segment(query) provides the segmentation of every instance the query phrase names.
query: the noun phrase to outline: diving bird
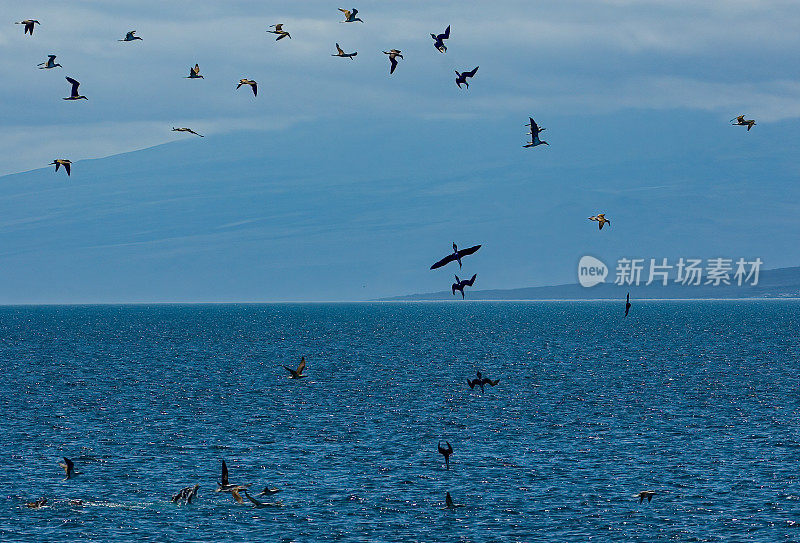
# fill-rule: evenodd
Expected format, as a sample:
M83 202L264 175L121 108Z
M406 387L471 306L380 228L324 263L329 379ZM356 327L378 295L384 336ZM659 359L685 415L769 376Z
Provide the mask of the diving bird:
M453 244L453 252L432 265L430 268L431 270L439 268L453 261L457 261L459 264L460 269L462 265L461 259L465 256L471 255L481 248L481 244L464 249L459 250L455 242Z
M237 84L237 89L241 87L243 85L250 85L253 92L254 96L257 96L257 83L256 81L243 78L244 79L240 79L240 81L238 85Z
M64 480L67 480L81 473L74 469L74 463L70 458L63 457L64 462L60 462L58 465L64 470L66 475Z
M736 118L731 120L731 122L736 121L733 125L742 126L747 126L747 132L756 124L755 120L744 120L745 115L741 115Z
M330 56L344 57L349 58L354 61L354 57L358 54L357 52L349 53L345 53L341 48L337 42L335 45L337 50L337 54L334 54Z
M180 505L181 503L186 504L190 504L192 500L197 494L199 488L199 484L196 484L193 486L186 487L182 489L171 498L171 502Z
M357 17L358 10L354 8L351 10L347 10L342 8L338 8L344 15L345 18L344 21L339 21L345 23L349 23L358 21L363 23L363 20Z
M248 488L251 485L233 485L229 483L229 477L228 470L225 460L222 461L221 479L218 483L218 486L215 492L234 492ZM240 504L242 502L241 497L236 498L236 496L234 496Z
M531 142L523 146L525 148L534 147L540 145L550 145L545 141L539 139L539 133L547 129L544 128L540 128L533 119L532 117L529 117L529 124L525 125L531 127L530 130Z
M79 94L78 90L80 83L76 80L68 76L67 75L66 79L72 86L71 91L71 95L68 97L62 99L67 100L75 100L84 99L88 100L88 98L84 96Z
M34 25L41 23L37 20L33 20L27 19L14 24L24 24L24 34L28 34L32 35L34 31Z
M643 491L634 496L639 498L639 503L641 503L646 499L650 502L655 494L657 493L653 491Z
M450 443L446 442L447 446L446 448L441 445L441 441L438 444L438 452L444 456L446 464L446 469L449 470L449 458L453 453L453 449Z
M127 32L125 38L123 39L118 40L118 41L125 42L129 42L137 40L142 40L142 38L141 37L135 36L136 31L134 30L130 30L132 31Z
M283 24L277 24L269 26L275 28L275 30L267 30L267 32L272 33L278 35L276 42L286 37L288 37L291 39L289 32L282 29Z
M196 63L195 67L191 68L190 66L190 71L189 76L185 77L188 78L204 78L204 76L200 75L199 64Z
M61 63L55 63L56 55L48 55L47 61L37 64L40 68L38 69L51 69L57 67L62 67Z
M56 159L49 165L55 165L55 171L58 171L59 167L63 165L66 172L69 177L70 176L71 170L71 161L67 159Z
M43 497L33 502L30 502L26 503L26 507L34 509L38 509L45 506L47 503L47 498Z
M630 295L631 294L627 293L625 311L625 315L623 316L627 317L630 309L631 307L630 299Z
M172 131L186 132L189 133L196 135L200 137L205 137L189 128L183 127L176 128L174 127L173 126Z
M282 367L286 369L291 374L290 377L292 379L298 379L306 377L306 376L302 374L306 366L306 361L303 355L299 364L296 370L290 368L284 365Z
M459 88L461 88L461 84L465 84L468 89L470 84L467 82L467 78L475 77L474 76L477 71L479 67L475 67L472 71L466 71L462 73L455 71L457 77L455 81Z
M390 75L394 72L396 68L398 63L396 59L397 57L404 58L400 50L394 49L389 50L391 51L383 51L383 53L389 55L389 59L391 67L390 68Z
M449 39L450 35L450 27L449 25L443 33L437 35L432 33L430 34L434 41L434 47L442 53L446 52L447 48L444 44L444 40Z
M610 225L611 225L611 221L610 220L605 218L604 213L602 213L595 216L593 216L589 217L588 220L595 221L599 223L599 228L601 231L603 227L606 223Z
M460 280L457 275L455 275L456 283L452 284L452 294L455 295L456 291L460 291L462 295L462 299L466 298L465 297L464 292L464 288L468 286L472 287L476 278L477 274L474 274L471 279L467 280Z
M487 384L493 387L499 383L499 379L494 381L482 376L481 372L479 370L477 373L476 379L472 380L466 380L472 390L475 386L480 386L482 393L484 392L484 386Z
M258 495L261 496L266 496L274 494L280 492L280 489L276 488L273 488L265 487L263 491Z

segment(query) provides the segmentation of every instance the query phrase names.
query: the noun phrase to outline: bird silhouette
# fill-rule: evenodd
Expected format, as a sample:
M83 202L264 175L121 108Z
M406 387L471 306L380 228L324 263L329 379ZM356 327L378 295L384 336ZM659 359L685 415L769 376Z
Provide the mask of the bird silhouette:
M447 446L446 448L441 445L441 441L438 444L438 452L444 456L446 464L446 469L450 470L449 469L449 458L453 453L453 448L449 442L445 442Z
M479 67L475 67L472 71L466 71L462 73L455 71L457 78L454 80L460 89L462 84L466 85L466 88L469 88L469 84L467 80L469 78L473 78L477 71Z
M341 48L338 43L335 44L337 51L337 53L330 56L333 56L349 58L354 61L354 57L358 54L357 52L349 53L345 53Z
M400 50L394 49L389 50L391 51L382 51L389 56L390 66L390 74L394 74L393 73L398 65L397 58L398 57L402 59L404 58Z
M352 10L348 10L341 8L337 8L344 14L345 20L340 22L346 23L357 22L363 22L363 20L357 17L358 10L352 7Z
M630 298L630 294L628 293L626 298L625 315L623 316L627 317L630 309L631 307Z
M493 387L499 383L499 379L494 381L482 376L481 372L479 370L477 373L476 379L466 381L472 390L476 386L480 386L482 393L484 392L484 386L488 384Z
M270 25L276 29L274 30L270 30L266 31L277 35L276 41L280 40L287 37L291 39L291 36L288 31L282 30L283 24Z
M459 264L460 269L462 265L461 259L465 256L471 255L481 248L481 244L464 249L459 250L455 242L453 244L453 252L432 265L430 268L431 270L439 268L453 261L457 261Z
M455 274L456 283L452 284L452 294L455 295L456 291L460 291L462 295L462 299L466 298L465 297L464 292L464 288L468 286L470 287L474 284L477 274L474 274L471 279L467 280L460 280L458 276Z
M40 68L38 69L51 69L57 67L62 67L61 64L55 62L56 55L51 55L48 55L47 61L37 64Z
M186 78L204 78L204 76L200 75L200 73L199 64L196 64L194 68L190 67L189 77L188 75Z
M29 19L14 23L16 24L24 24L24 34L30 34L32 37L34 30L34 25L41 23L37 20L33 20Z
M63 165L66 172L69 177L71 173L71 161L67 159L56 159L49 165L55 165L55 171L58 171L59 167Z
M243 78L244 79L240 79L240 81L236 88L238 89L242 86L245 85L249 85L251 88L253 92L254 96L257 96L257 82L249 79Z
M444 40L449 39L450 35L450 28L449 24L444 33L438 34L430 34L434 41L434 47L442 53L446 52L447 48L444 44Z
M71 90L71 95L68 97L62 99L67 100L75 100L84 99L88 100L88 98L84 96L79 94L78 90L80 83L76 80L68 76L67 75L66 80L72 85Z
M604 213L602 213L595 216L592 216L587 219L589 220L598 222L599 229L602 230L602 229L606 223L610 225L611 225L611 221L610 220L605 218Z
M137 40L142 40L142 38L137 36L135 36L136 31L134 30L130 30L132 31L127 32L125 38L119 40L117 41L125 42L129 42Z
M533 119L532 117L528 117L530 122L525 126L530 126L530 130L531 142L523 146L525 148L534 147L540 145L550 145L545 141L539 139L539 133L547 129L544 128L540 128Z
M306 360L303 356L296 370L295 370L284 365L283 364L283 368L287 370L290 374L290 379L298 379L306 377L303 373L306 366Z

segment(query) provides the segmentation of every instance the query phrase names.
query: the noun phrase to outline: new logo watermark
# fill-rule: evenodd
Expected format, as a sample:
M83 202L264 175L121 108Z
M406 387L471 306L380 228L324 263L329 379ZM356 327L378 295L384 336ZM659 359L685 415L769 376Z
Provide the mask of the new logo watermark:
M758 285L760 268L763 262L760 258L750 261L740 258L736 260L732 258L713 258L705 260L689 258L681 258L671 265L666 258L657 259L629 258L619 258L616 264L614 284L619 285L647 286L656 283L666 286L670 283L691 286L747 285L752 286ZM597 258L586 255L581 258L578 265L578 282L585 287L591 287L604 282L609 273L608 267Z
M608 274L608 268L600 259L587 255L581 258L578 265L578 276L580 284L584 287L591 287L603 282Z

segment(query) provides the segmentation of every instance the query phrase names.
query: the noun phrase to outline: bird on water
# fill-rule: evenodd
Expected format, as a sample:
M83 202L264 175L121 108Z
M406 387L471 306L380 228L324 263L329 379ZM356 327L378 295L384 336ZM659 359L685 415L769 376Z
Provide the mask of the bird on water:
M194 484L196 485L183 488L179 492L172 496L171 501L173 503L180 505L181 503L186 504L190 504L192 500L197 494L199 488L199 484Z

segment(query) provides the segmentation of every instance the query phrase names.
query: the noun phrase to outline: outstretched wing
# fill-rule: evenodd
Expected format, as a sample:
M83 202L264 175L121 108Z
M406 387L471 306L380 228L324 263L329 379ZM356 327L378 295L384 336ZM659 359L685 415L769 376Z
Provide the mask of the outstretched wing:
M450 254L448 255L437 262L430 267L431 270L439 268L455 260L455 256L454 254Z
M470 280L466 281L465 280L465 284L471 287L473 285L476 278L477 274L474 274Z
M459 250L458 253L461 257L473 254L474 253L479 249L480 249L481 245L477 245L468 248Z
M355 17L357 15L358 11L356 8L353 8L351 12L352 16Z
M464 72L462 75L465 77L473 77L476 73L477 72L479 67L477 67L470 71Z
M225 461L223 459L222 463L221 480L221 485L226 487L229 483L228 474L228 469Z
M345 55L344 51L343 51L338 43L336 43L336 48L339 55Z
M67 75L66 79L72 86L72 96L77 96L78 94L78 89L80 85L80 83L76 80L68 76Z
M64 167L69 177L71 174L71 165L69 162L65 162L64 165Z
M257 96L257 84L256 82L252 82L250 85L252 88L254 96Z
M243 500L237 489L233 489L235 490L231 490L231 494L236 501L237 503L242 504L245 502Z
M439 35L439 38L442 39L449 39L450 33L450 25L448 25L448 26L443 34Z
M398 63L395 57L394 56L390 56L389 58L391 66L390 70L390 74L392 74L395 70L397 66Z
M301 357L301 361L298 367L297 372L299 374L301 374L304 370L306 366L306 359L303 357Z

